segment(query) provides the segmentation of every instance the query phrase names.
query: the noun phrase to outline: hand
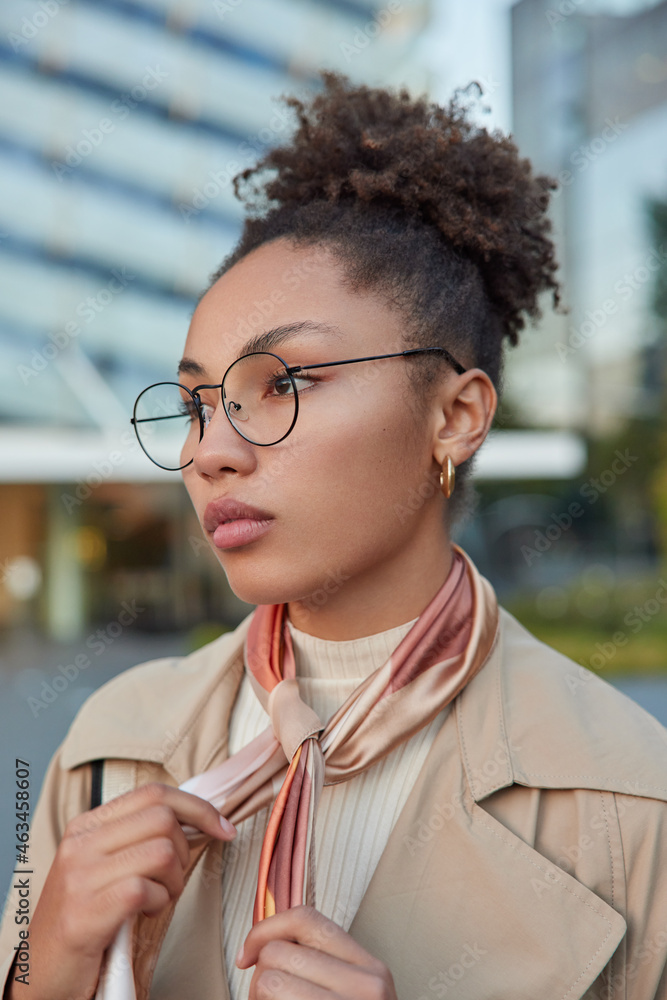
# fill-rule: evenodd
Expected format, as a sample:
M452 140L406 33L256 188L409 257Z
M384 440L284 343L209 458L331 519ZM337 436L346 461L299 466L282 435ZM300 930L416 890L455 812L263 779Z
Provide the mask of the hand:
M85 1000L95 994L104 952L125 920L141 912L153 917L181 895L191 850L180 823L190 825L210 837L231 841L237 831L210 803L197 796L161 783L151 783L133 790L69 821L52 863L30 925L30 1000ZM14 982L8 995L11 1000L25 996L19 983Z
M238 968L247 968L256 965L249 991L249 1000L398 1000L390 970L365 950L345 931L314 908L306 906L298 906L262 920L251 929L237 958Z

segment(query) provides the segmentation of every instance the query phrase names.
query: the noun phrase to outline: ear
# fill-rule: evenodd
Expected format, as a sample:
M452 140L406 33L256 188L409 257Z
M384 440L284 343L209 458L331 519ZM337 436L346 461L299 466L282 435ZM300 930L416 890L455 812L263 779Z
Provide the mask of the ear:
M496 390L488 375L481 368L473 368L458 376L446 380L433 402L436 412L433 443L433 456L440 466L449 454L455 466L460 465L480 447L487 435L492 423L498 403Z

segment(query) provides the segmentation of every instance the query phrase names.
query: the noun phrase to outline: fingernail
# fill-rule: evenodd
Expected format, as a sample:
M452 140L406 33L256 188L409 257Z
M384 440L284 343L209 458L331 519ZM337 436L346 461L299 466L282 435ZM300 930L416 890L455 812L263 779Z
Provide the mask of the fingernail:
M242 944L236 956L236 962L237 966L241 966L244 961L244 947Z
M219 818L222 829L228 834L235 836L237 832L233 824L226 818L220 814Z

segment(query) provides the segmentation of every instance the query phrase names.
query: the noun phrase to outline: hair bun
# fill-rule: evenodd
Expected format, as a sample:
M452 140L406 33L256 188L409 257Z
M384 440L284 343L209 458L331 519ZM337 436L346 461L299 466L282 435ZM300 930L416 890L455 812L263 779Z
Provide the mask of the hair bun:
M479 266L489 298L502 317L504 328L512 343L518 342L517 331L524 326L522 311L538 316L537 293L551 287L555 306L559 303L558 285L553 276L557 269L548 216L549 190L558 187L554 178L533 175L529 159L520 157L515 143L497 130L491 133L468 119L469 105L462 99L474 84L480 97L483 89L476 82L456 91L444 108L423 97L413 98L404 87L398 92L351 83L343 74L323 69L324 90L314 96L307 107L294 95L281 98L297 112L298 126L289 144L270 149L256 166L246 169L233 180L236 194L241 198L239 183L270 169L276 172L261 191L277 207L323 200L337 204L351 199L396 210L437 229L445 240Z

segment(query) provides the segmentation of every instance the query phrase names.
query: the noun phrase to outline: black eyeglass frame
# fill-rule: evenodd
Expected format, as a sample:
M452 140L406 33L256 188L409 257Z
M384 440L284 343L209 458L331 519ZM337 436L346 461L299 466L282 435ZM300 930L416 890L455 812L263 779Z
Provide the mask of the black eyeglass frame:
M224 411L235 431L248 442L261 447L270 447L280 442L291 433L298 417L299 403L298 391L293 375L301 370L308 371L313 369L387 358L406 356L434 351L441 352L459 376L467 371L444 347L429 347L409 349L394 353L350 359L335 362L290 366L277 354L267 351L252 352L236 359L228 368L221 383L213 384L200 384L191 389L179 383L169 382L161 382L150 385L140 393L135 402L130 422L133 426L140 446L151 462L167 471L179 471L193 463L193 459L181 466L174 468L163 466L150 455L144 446L136 424L163 419L172 419L172 415L164 417L137 418L136 413L137 406L144 393L159 385L175 385L184 390L192 397L199 420L200 432L198 445L204 437L204 420L202 410L202 403L197 392L203 389L220 389ZM295 411L291 425L283 436L268 444L260 444L245 436L235 425L225 406L222 392L225 380L230 370L236 363L255 354L268 354L276 358L284 368L293 388L295 403Z

